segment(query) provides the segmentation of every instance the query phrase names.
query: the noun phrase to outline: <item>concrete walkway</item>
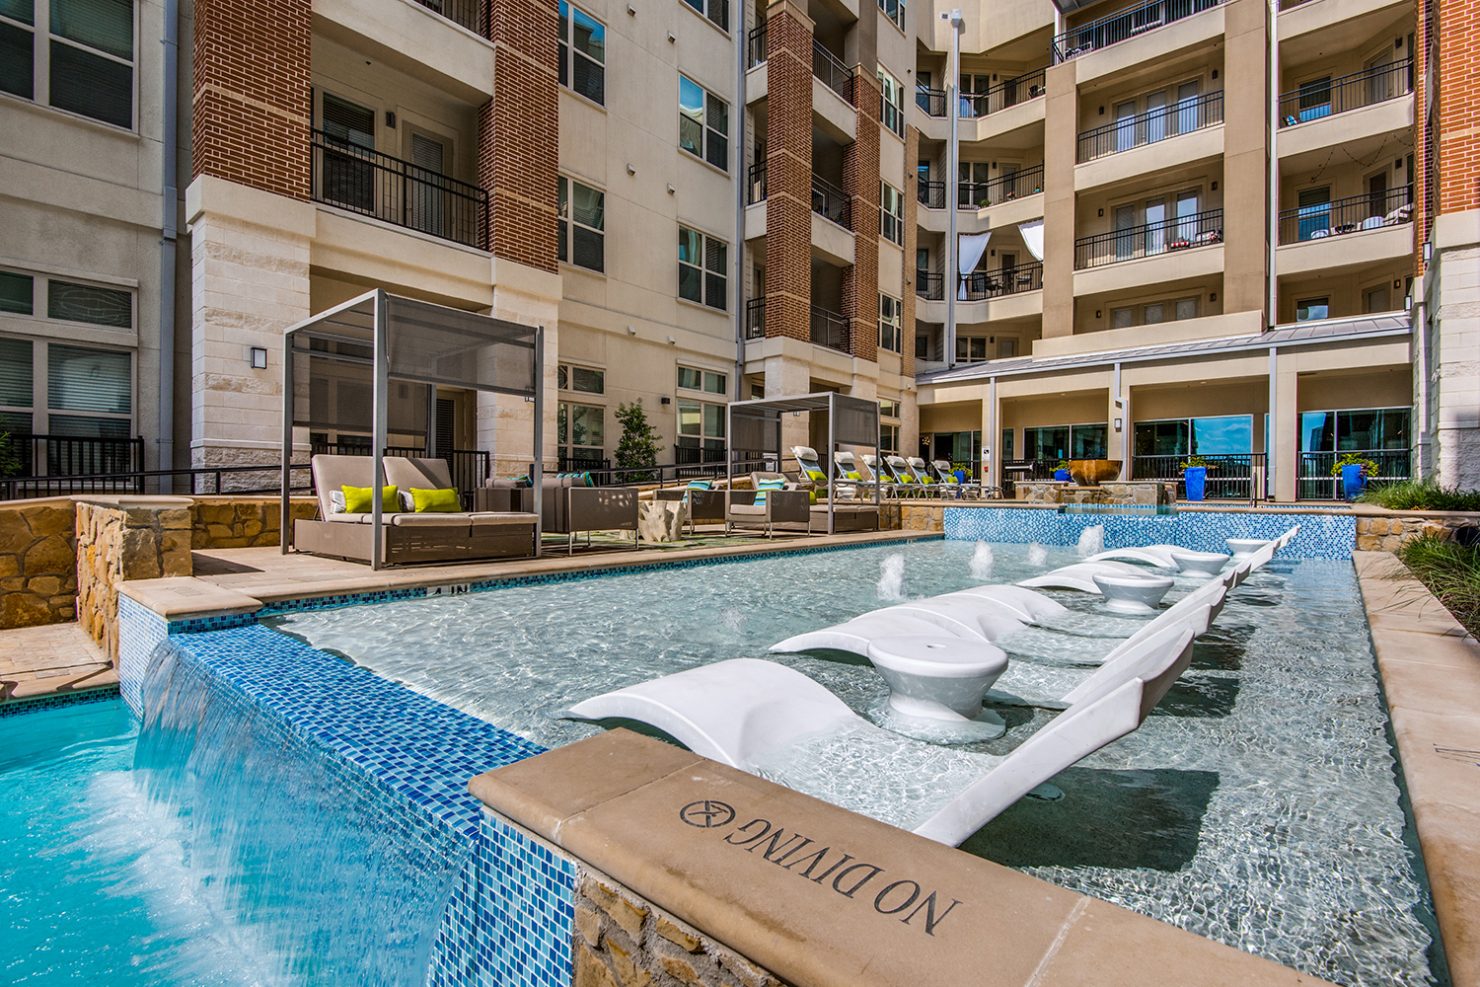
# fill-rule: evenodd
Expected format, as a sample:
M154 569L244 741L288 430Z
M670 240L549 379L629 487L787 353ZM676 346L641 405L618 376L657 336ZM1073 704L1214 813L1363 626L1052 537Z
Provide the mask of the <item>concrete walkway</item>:
M68 623L0 631L0 703L117 685L117 672L93 640L75 623Z

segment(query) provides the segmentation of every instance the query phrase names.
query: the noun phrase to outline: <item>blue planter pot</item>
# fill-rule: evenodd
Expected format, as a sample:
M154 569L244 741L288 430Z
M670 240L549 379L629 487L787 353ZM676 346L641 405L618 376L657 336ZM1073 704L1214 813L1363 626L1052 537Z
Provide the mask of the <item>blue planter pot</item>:
M1189 467L1184 470L1186 497L1189 501L1201 501L1205 499L1207 468L1203 467Z
M1053 479L1057 481L1067 481L1071 479L1071 476L1069 471L1065 469L1056 469L1053 475Z
M1361 494L1365 487L1365 476L1363 467L1358 464L1350 464L1342 467L1341 474L1343 493L1346 500L1352 500Z

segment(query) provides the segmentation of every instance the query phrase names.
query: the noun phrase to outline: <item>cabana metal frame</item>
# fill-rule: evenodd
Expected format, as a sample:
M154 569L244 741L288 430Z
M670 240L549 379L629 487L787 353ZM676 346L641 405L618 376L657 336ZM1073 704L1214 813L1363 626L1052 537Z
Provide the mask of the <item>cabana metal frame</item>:
M784 453L782 446L782 420L785 415L826 411L828 415L828 449L820 458L827 478L828 534L836 533L836 469L834 454L840 445L874 447L877 462L881 457L878 402L831 392L821 392L804 395L731 402L727 405L726 420L727 448L764 452L776 451L779 462ZM733 455L726 462L727 487L733 485ZM877 510L882 504L880 486L874 485L874 503Z
M280 515L282 553L287 554L294 547L288 497L294 430L311 422L298 414L300 382L296 378L296 362L325 361L368 368L372 383L370 418L373 491L385 486L384 451L388 443L391 382L403 382L427 386L426 457L436 457L435 404L438 385L532 399L532 481L535 555L541 554L544 327L525 325L388 293L378 288L284 329L283 363L284 397ZM377 570L384 566L382 503L379 495L371 497L372 548L370 566Z

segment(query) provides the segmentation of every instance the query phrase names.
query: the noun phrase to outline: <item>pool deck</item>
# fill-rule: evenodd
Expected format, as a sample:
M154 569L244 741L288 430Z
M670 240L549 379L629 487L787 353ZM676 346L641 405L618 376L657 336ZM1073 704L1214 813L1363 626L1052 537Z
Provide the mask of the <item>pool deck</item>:
M93 640L75 623L68 623L8 630L0 634L0 703L33 699L100 688L117 687L117 670Z
M1480 645L1393 554L1357 551L1353 556L1371 630L1372 639L1445 952L1454 987L1480 986Z

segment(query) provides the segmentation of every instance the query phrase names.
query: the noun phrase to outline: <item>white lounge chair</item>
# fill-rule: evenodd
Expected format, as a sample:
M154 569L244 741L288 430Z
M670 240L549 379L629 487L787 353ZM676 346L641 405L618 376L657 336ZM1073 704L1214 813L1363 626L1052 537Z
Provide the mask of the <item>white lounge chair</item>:
M1047 595L1019 585L999 584L973 587L947 594L936 599L961 597L984 601L1026 623L1035 624L1064 617L1072 613L1069 609Z
M1050 588L1069 589L1101 595L1112 610L1129 613L1142 613L1151 611L1175 584L1170 577L1155 575L1135 566L1111 561L1074 563L1039 576L1019 581L1018 585L1030 588Z
M894 485L887 482L880 482L876 470L870 465L861 464L852 452L840 451L834 453L834 464L840 482L855 483L861 488L871 493L874 487L879 488L880 493L887 496L894 493ZM864 460L873 460L873 456L865 456Z
M1071 706L1005 757L971 753L908 740L868 723L815 681L792 669L758 659L735 659L697 668L585 700L568 712L580 719L626 718L648 723L701 754L948 845L957 845L1037 786L1088 755L1136 729L1189 663L1190 653L1166 651L1155 664L1122 670L1095 685L1095 696ZM919 787L925 777L939 780L919 797L900 799L902 786ZM861 765L859 771L838 771L841 762Z
M1144 564L1163 569L1174 570L1176 566L1171 557L1172 551L1178 550L1178 546L1166 544L1159 544L1146 546L1109 549L1087 557L1086 562L1114 561Z
M1197 635L1195 628L1199 622L1206 624L1211 618L1194 614L1190 619L1164 626L1148 637L1121 645L1110 659L1088 673L1083 668L1049 665L1028 661L1011 661L1007 669L994 683L985 698L989 705L1029 706L1046 709L1063 709L1077 702L1098 697L1106 687L1112 688L1122 680L1128 669L1139 669L1144 663L1162 661L1166 648L1191 649ZM1201 611L1212 609L1203 603Z
M1228 554L1213 552L1202 552L1190 550L1178 550L1170 554L1179 571L1193 575L1210 576L1221 572L1231 558Z

